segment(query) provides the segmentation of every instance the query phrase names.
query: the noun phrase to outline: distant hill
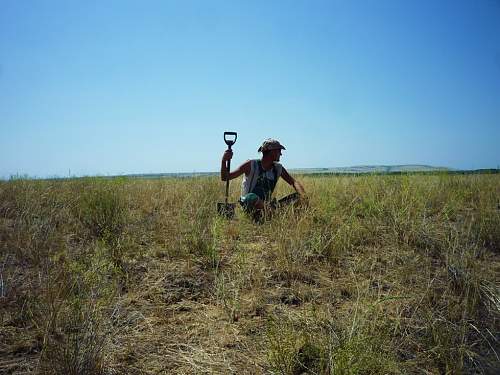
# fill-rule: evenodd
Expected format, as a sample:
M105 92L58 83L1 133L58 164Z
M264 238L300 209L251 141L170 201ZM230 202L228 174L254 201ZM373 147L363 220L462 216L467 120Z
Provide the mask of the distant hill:
M312 174L323 173L334 173L347 174L351 173L355 174L362 173L390 173L413 172L426 172L449 171L454 171L454 169L443 167L437 167L425 165L362 165L360 166L325 168L314 168L292 169L293 173L305 174L314 173Z
M370 174L389 174L412 173L424 173L445 172L455 174L483 174L500 173L500 169L487 169L465 170L454 169L445 167L437 167L426 165L363 165L359 166L324 168L297 168L288 170L294 174L337 174L341 175ZM133 174L118 176L108 176L111 177L122 177L145 178L192 177L218 176L220 172L181 172L179 173L138 174Z
M444 171L461 173L462 172L475 172L473 171L463 171L442 167L436 167L425 165L381 165L377 166L366 165L362 166L341 167L327 168L300 168L290 169L290 172L296 174L348 174L373 173L382 174L387 173L428 172L435 172ZM147 174L132 174L120 176L111 176L114 177L152 178L177 177L199 177L219 175L219 172L193 172L189 173L184 172L180 173L169 173Z

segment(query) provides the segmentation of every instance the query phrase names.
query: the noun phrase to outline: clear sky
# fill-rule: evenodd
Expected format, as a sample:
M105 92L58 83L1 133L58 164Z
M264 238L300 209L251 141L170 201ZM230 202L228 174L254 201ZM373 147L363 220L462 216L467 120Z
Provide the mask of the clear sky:
M500 0L316 0L188 1L0 0L0 178L22 173L33 177L143 173L218 171L225 146L222 137L223 131L238 131L233 164L258 157L257 148L264 138L278 138L287 148L281 160L287 168L330 167L362 165L421 164L459 168L496 168L500 163Z

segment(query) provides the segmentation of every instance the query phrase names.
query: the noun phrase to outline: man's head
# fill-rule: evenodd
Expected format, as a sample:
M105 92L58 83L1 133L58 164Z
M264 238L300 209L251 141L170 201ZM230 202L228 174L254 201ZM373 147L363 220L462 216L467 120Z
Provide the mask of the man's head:
M272 156L273 161L279 161L281 154L281 150L285 150L284 146L280 144L280 142L274 139L268 139L265 140L259 148L258 151L263 153L263 157L270 157Z

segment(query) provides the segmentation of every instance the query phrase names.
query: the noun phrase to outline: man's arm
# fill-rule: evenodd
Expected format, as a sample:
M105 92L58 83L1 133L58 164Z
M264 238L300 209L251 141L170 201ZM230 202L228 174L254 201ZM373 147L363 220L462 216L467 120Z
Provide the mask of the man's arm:
M296 192L303 196L305 195L305 191L302 185L290 175L284 167L282 167L282 171L281 176L284 180L296 190Z
M232 150L226 150L223 155L221 163L221 172L220 176L222 181L230 180L238 177L244 173L247 175L250 173L251 161L249 160L242 164L237 169L233 171L228 173L227 165L227 161L231 160L233 154Z

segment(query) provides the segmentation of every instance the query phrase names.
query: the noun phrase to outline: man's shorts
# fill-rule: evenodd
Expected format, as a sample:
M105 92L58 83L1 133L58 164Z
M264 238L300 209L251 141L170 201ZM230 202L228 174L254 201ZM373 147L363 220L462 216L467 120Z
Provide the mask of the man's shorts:
M248 211L253 211L255 208L255 203L258 201L259 197L254 193L249 193L240 197L240 201L239 199L240 204L244 210L245 211L250 212Z

